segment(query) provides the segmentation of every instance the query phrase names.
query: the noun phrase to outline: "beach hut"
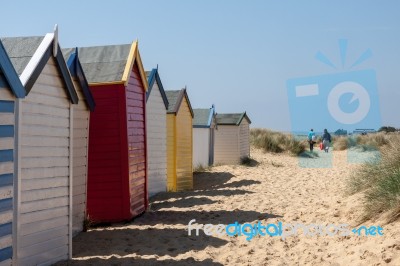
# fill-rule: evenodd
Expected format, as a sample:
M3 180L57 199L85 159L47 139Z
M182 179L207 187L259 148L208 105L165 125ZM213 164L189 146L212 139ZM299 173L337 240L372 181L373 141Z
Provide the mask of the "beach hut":
M15 233L15 221L13 216L14 210L14 186L16 178L16 174L15 170L17 167L18 150L15 144L16 142L18 119L17 121L18 106L20 99L25 97L25 90L7 54L1 41L0 42L0 265L11 265L12 261L13 249L13 230Z
M193 163L192 159L193 153L192 149L193 133L192 125L193 119L193 111L185 88L181 90L166 91L167 98L169 103L167 115L167 191L179 191L191 189L193 188Z
M96 109L90 116L88 176L87 193L87 213L90 219L96 222L114 222L128 220L144 212L147 207L148 198L147 191L147 159L146 136L146 93L148 85L146 75L142 64L137 41L131 44L88 47L78 48L78 56L96 104Z
M68 259L72 254L72 210L71 206L72 198L72 149L73 111L72 104L78 103L78 98L72 80L58 44L57 30L42 37L27 37L3 38L2 41L14 67L20 77L22 84L25 88L26 97L18 102L16 110L17 123L16 147L17 151L14 196L14 216L15 222L13 234L13 265L48 265L60 260Z
M148 81L148 90L146 96L146 105L147 139L148 163L148 186L149 196L153 196L155 193L166 191L167 185L167 144L166 140L167 136L167 119L168 101L158 73L158 69L153 69L152 71L146 72Z
M73 235L75 235L83 230L83 226L86 215L87 181L88 148L89 136L89 126L90 112L94 111L95 103L78 57L78 52L76 48L73 53L69 53L69 50L62 49L66 55L65 57L79 100L78 104L73 105L73 134L73 153L72 164L73 176L72 185L73 183L72 196L72 229Z
M240 162L240 158L250 155L249 131L249 126L251 122L249 118L245 112L243 113L219 114L216 115L216 120L217 128L215 131L215 148L214 152L215 156L215 163L220 164L235 164Z
M214 140L215 118L215 109L213 105L211 108L203 109L193 109L194 116L193 123L193 165L196 169L196 167L205 167L213 164L214 160Z

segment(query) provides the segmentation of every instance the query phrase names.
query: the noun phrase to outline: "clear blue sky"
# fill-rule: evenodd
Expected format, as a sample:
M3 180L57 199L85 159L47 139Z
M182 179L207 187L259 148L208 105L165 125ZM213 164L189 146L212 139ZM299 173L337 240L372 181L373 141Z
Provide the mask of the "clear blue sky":
M341 68L338 39L348 39L347 63L354 62L368 47L372 52L372 57L351 70L372 69L376 71L382 120L384 124L400 126L400 34L400 22L399 17L400 1L220 1L213 0L185 1L169 1L165 0L137 1L120 0L106 1L93 0L47 1L42 0L30 1L13 0L1 2L1 18L0 37L42 35L53 30L53 24L59 24L60 44L64 47L87 46L114 44L123 44L138 39L144 66L148 70L158 65L165 89L177 89L187 86L193 108L208 108L214 103L218 112L236 112L247 111L255 127L263 127L280 130L291 130L286 84L288 79L334 73L347 70L346 66ZM315 55L320 50L340 68L333 69L315 59Z

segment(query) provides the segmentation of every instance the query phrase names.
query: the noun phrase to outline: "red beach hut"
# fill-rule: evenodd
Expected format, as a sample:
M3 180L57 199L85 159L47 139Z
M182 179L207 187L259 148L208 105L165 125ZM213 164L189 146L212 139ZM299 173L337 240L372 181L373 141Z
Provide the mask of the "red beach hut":
M97 107L90 117L87 204L87 212L90 219L96 222L112 222L128 220L144 212L148 203L147 185L146 117L145 108L147 85L147 80L138 49L138 42L130 44L78 48L78 55Z

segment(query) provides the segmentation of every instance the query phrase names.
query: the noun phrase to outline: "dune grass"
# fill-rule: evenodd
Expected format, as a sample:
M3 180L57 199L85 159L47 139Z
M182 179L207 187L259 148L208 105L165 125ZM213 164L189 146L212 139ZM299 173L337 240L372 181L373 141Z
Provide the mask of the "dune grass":
M388 145L390 140L394 138L394 139L398 137L398 134L388 134L383 132L381 133L375 133L366 135L346 136L333 136L333 144L334 150L345 150L351 148L356 147L365 151L372 150L377 150L386 145Z
M295 139L292 135L273 131L265 129L250 129L250 138L251 144L257 148L263 149L266 152L279 153L288 152L294 155L298 155L305 151L306 146L306 142Z
M377 138L365 139L366 143L377 145L385 145L385 149L381 149L381 160L375 163L370 162L363 165L349 178L348 183L349 187L348 192L352 194L359 192L364 192L364 215L363 220L367 220L378 216L382 213L388 211L392 219L396 219L400 217L400 137L391 137L386 139L382 139L379 137L375 137Z
M193 172L196 173L200 173L207 172L212 170L212 166L205 166L201 164L198 164L195 168L194 166Z

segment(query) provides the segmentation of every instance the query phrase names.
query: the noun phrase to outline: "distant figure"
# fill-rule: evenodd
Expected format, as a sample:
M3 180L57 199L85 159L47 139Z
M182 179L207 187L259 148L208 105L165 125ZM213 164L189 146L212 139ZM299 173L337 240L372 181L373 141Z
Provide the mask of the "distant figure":
M314 144L316 143L316 136L312 128L308 134L308 141L310 145L310 151L313 151Z
M327 129L324 129L324 132L322 137L322 141L323 147L325 152L328 153L330 144L331 142L331 136L329 132L328 133Z

